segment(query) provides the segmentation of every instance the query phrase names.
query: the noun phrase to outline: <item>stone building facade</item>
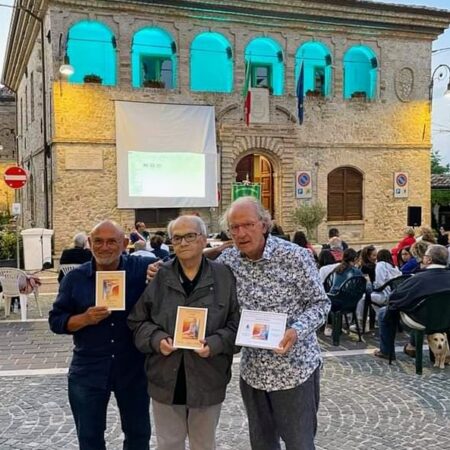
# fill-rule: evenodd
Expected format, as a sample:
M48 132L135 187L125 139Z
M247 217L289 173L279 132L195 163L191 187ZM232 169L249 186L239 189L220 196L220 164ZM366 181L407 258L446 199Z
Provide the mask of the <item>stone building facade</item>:
M4 87L0 87L0 174L3 174L6 168L16 163L16 106L14 93ZM14 190L10 188L1 179L0 184L0 214L6 214L10 213L11 205L14 200Z
M280 1L263 2L236 0L218 1L107 1L42 0L33 2L38 21L19 8L14 14L2 82L17 92L20 162L32 173L29 187L21 193L25 207L24 226L47 226L55 229L55 253L68 244L75 231L88 230L98 220L109 217L131 228L140 211L117 209L117 193L114 101L123 100L147 102L215 105L221 199L219 208L199 210L213 230L217 230L217 219L231 201L231 188L244 159L250 155L252 162L265 160L270 168L271 209L275 218L286 230L293 230L292 210L303 201L319 201L328 207L328 216L318 231L318 241L325 240L329 227L337 227L350 242L391 242L397 239L406 223L408 206L421 206L423 222L430 222L430 107L428 99L432 42L450 23L450 13L433 9L381 4L354 0ZM58 70L67 52L69 30L81 21L94 21L106 25L114 37L116 81L112 86L68 82L60 77ZM245 125L242 92L246 76L245 51L250 42L259 37L272 40L281 48L278 59L283 65L283 93L269 96L269 123ZM131 49L134 34L147 27L163 28L173 39L177 61L172 89L133 87ZM227 93L200 92L191 90L190 58L191 43L199 33L217 32L229 42L233 66L233 88ZM326 95L304 97L304 124L297 123L297 50L306 42L318 42L328 49L329 91ZM373 91L369 96L349 98L345 91L345 55L353 46L368 49L376 78ZM300 171L310 172L312 184L312 198L307 200L295 198L296 174ZM330 212L341 193L343 198L360 200L355 218ZM394 197L394 174L400 172L408 175L408 195L402 198ZM75 155L91 155L97 162L94 167L72 168ZM353 176L358 186L354 195L346 181ZM339 192L339 176L344 180L344 193ZM43 104L42 83L45 77L46 99ZM42 56L46 62L42 73Z

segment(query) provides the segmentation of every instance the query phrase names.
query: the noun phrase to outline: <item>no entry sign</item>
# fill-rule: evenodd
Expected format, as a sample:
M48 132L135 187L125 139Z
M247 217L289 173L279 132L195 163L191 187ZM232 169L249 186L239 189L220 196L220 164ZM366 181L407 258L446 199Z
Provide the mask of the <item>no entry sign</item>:
M26 185L27 179L27 172L21 167L17 166L13 166L6 169L4 173L4 180L6 184L10 187L14 189L19 189Z

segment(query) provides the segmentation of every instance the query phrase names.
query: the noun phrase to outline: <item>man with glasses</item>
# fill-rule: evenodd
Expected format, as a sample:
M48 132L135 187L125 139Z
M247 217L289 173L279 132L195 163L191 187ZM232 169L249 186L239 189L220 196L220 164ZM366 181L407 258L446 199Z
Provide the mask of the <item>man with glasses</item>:
M131 258L122 254L127 247L128 241L122 229L112 221L103 221L94 227L88 238L93 255L93 260L82 265L68 273L63 279L55 302L49 314L49 323L52 331L59 334L73 334L74 354L69 370L68 381L69 400L76 426L80 450L105 450L104 434L106 427L106 414L111 392L114 392L120 414L122 428L124 435L124 448L131 450L149 450L150 435L149 400L146 388L146 380L143 357L133 344L132 335L126 324L128 314L146 287L146 273L148 265L157 258L137 257ZM96 278L96 271L125 271L125 311L112 311L103 306L95 306Z
M427 296L438 293L450 290L450 272L446 269L448 257L448 251L445 246L432 244L434 245L429 245L424 255L422 263L424 270L414 275L405 281L396 289L392 293L389 298L389 302L387 306L380 309L378 316L380 335L380 349L374 352L374 356L389 360L389 352L394 349L396 326L399 311L407 311L415 307L418 301ZM411 334L410 342L405 345L404 352L411 357L415 357L415 342Z
M175 253L175 258L162 265L153 281L147 288L128 318L128 323L134 334L134 340L138 349L146 354L146 363L148 382L148 390L152 399L158 450L184 450L187 436L191 450L212 450L216 448L215 435L222 403L225 397L226 387L230 379L236 333L239 321L239 311L233 274L225 265L203 258L203 251L207 242L206 225L198 216L181 216L169 224L168 231ZM195 350L174 348L174 338L178 306L197 308L207 308L206 333L202 348ZM191 319L184 334L194 339L198 335L199 327L196 320Z

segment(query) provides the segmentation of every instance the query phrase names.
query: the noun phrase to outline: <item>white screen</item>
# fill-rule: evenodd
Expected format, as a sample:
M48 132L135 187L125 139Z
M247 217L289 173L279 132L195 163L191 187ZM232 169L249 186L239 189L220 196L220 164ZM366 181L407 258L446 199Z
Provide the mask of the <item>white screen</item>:
M124 102L116 101L117 178L118 182L118 208L208 207L217 206L217 157L214 108L209 106L159 104L134 102Z

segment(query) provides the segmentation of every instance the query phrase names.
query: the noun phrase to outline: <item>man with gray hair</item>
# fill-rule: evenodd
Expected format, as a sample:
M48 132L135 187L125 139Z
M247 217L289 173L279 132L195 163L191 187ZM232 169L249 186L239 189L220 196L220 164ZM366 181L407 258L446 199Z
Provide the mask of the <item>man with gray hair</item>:
M156 276L139 300L128 319L128 324L133 331L135 344L140 351L146 354L146 363L148 382L148 391L152 399L154 419L159 450L185 450L185 438L188 437L191 450L215 450L215 433L227 385L230 380L235 338L239 320L239 312L233 274L225 265L203 258L203 250L206 245L207 232L205 224L200 217L184 215L169 223L168 232L174 246L175 258L162 265ZM177 322L177 311L180 306L195 308L207 308L206 335L198 350L174 348L175 327Z
M308 250L270 235L271 217L258 200L251 197L244 197L233 202L224 215L223 220L233 239L235 247L224 250L217 260L230 266L237 280L237 290L240 306L245 309L287 314L287 328L277 350L269 350L247 347L242 348L240 372L240 388L248 416L251 447L255 450L274 450L280 448L280 438L284 441L287 450L313 450L316 430L319 401L320 368L322 360L315 330L325 323L330 307L330 302L324 291L316 265Z
M389 353L394 350L396 326L395 325L398 321L399 311L407 312L413 309L421 299L430 295L446 291L450 291L450 273L447 269L448 249L441 245L433 244L428 246L425 252L422 263L424 270L414 275L405 281L396 289L390 294L388 305L380 309L378 317L380 334L380 349L374 352L374 356L385 359L389 359ZM415 357L415 343L411 334L410 342L404 346L404 351L407 355Z
M88 244L88 238L86 233L82 232L76 234L73 239L73 248L65 249L62 253L60 259L60 265L67 264L82 264L91 260L92 256L91 249L87 248ZM60 270L58 278L58 282L60 283L64 276L64 273Z

